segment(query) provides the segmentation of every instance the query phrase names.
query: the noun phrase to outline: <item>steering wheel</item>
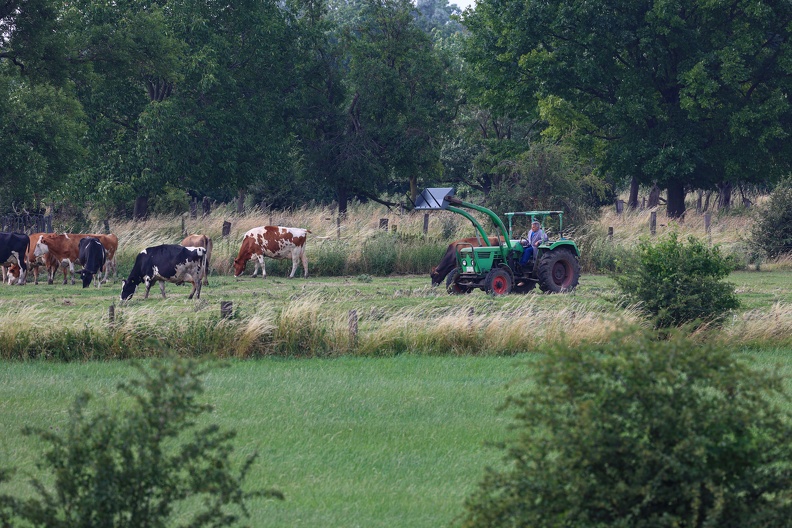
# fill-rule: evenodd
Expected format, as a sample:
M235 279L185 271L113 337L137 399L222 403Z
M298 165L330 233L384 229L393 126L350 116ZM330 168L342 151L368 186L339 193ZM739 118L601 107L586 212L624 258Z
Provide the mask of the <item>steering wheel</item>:
M530 243L527 237L523 236L522 236L519 241L522 246L524 247L528 247L530 244Z

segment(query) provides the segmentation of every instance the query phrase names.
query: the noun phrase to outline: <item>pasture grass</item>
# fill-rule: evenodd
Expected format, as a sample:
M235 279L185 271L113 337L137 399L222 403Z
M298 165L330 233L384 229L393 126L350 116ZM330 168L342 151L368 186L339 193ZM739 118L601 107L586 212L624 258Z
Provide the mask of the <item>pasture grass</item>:
M450 296L441 288L431 288L427 276L372 277L368 275L301 279L213 277L199 300L188 300L189 286L166 285L167 298L162 300L157 289L145 300L141 288L132 300L121 305L119 283L85 289L72 285L5 286L0 288L0 359L52 358L65 360L122 359L160 355L162 341L184 355L247 358L270 356L295 357L335 357L343 355L392 356L409 352L431 355L508 355L534 349L563 338L575 342L606 340L619 327L645 324L636 306L623 307L622 298L613 281L607 276L584 274L574 294L546 295L537 292L496 298L477 291L468 295ZM734 272L728 280L734 284L742 307L717 328L703 328L696 334L702 339L722 339L745 346L787 346L792 344L792 292L787 271ZM220 302L233 301L233 317L227 320L220 317ZM357 335L350 334L350 312L357 318ZM114 321L109 321L109 307L114 306Z
M446 525L461 512L462 501L473 489L486 466L497 463L498 453L483 444L503 438L508 418L495 411L512 390L508 383L529 373L531 357L421 357L409 354L391 358L342 358L329 360L267 359L256 361L231 361L228 368L212 370L206 377L206 400L216 407L214 414L202 419L239 432L235 445L239 460L255 450L261 454L247 482L251 488L277 488L287 496L284 502L260 500L253 502L251 526L437 527ZM42 446L19 433L23 426L60 427L66 419L68 407L78 393L86 390L113 404L118 396L116 385L134 373L125 361L65 363L29 361L5 363L0 371L0 417L4 440L0 444L0 467L14 466L20 470L12 486L0 487L0 492L29 495L28 476L41 474L35 467Z

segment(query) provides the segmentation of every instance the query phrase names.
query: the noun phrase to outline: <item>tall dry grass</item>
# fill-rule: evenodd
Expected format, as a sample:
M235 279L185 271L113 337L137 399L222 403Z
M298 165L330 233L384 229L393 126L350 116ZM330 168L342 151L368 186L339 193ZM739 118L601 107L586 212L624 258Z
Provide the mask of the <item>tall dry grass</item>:
M119 237L118 259L130 267L136 255L144 248L161 244L178 244L183 238L182 226L187 234L199 233L208 235L214 242L212 265L216 273L227 275L232 273L232 261L237 255L244 233L253 228L265 225L274 225L305 228L311 230L306 247L310 266L311 254L320 252L324 243L338 243L344 247L346 258L353 262L359 260L364 243L383 233L379 219L388 218L389 233L395 231L403 238L423 238L424 212L405 213L373 203L363 204L356 203L351 205L347 215L339 221L337 212L328 207L306 207L288 210L270 211L254 208L240 215L224 207L217 208L208 215L192 218L188 215L157 215L145 220L137 221L114 219L109 221L110 230ZM443 211L426 212L429 216L428 230L425 239L448 242L454 239L475 235L469 221L458 215ZM230 223L230 234L226 237L222 236L224 222ZM102 223L97 221L91 228L99 233L103 228Z

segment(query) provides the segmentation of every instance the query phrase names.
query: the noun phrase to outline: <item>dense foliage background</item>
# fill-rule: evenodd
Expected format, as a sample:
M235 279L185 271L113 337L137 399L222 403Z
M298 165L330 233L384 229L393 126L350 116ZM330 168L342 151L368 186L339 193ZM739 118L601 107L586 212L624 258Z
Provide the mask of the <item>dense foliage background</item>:
M0 207L3 212L53 210L57 213L101 219L112 216L143 217L151 211L186 212L191 201L236 201L239 210L255 204L281 208L309 203L332 204L343 214L350 199L407 204L423 186L455 185L460 193L475 192L496 208L562 208L583 219L587 208L605 203L629 188L629 206L637 206L641 192L652 199L664 190L670 216L684 215L687 192L716 193L719 207L728 207L736 190L748 201L752 190L770 188L790 170L790 26L792 7L781 0L697 1L674 5L658 0L640 2L483 0L464 12L446 0L244 0L231 6L198 0L95 3L90 1L9 0L0 7Z

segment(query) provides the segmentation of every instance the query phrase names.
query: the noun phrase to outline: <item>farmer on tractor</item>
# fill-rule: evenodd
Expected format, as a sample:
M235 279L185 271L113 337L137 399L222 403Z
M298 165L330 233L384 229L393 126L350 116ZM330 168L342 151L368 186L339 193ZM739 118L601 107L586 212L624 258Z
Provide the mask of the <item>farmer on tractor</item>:
M521 245L525 248L519 262L521 266L525 266L532 257L539 245L548 241L548 236L541 227L539 220L534 220L531 225L531 231L529 232L528 237L521 240Z

